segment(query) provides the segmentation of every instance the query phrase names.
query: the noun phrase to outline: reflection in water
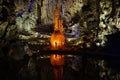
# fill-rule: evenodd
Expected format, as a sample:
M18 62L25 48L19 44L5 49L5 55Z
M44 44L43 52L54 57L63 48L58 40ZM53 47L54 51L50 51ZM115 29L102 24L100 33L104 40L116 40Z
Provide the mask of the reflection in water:
M55 22L54 27L54 31L51 36L50 40L51 46L52 49L57 50L63 47L64 46L65 38L63 32L63 24L62 26L63 20L59 19L59 8L56 6L54 13L54 20L55 20L54 24ZM64 55L54 54L53 53L50 57L50 59L51 63L54 68L54 70L55 80L62 80L63 75L63 71L64 59Z
M50 59L51 63L54 68L54 72L55 80L62 80L63 75L63 71L64 59L64 55L56 54L51 54Z

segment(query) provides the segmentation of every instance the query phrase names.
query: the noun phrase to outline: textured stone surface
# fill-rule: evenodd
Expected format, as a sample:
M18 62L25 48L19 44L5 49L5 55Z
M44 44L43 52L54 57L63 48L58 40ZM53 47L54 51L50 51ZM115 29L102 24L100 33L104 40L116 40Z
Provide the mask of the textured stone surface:
M25 8L25 12L20 16L17 16L16 21L17 28L20 32L25 31L30 34L33 34L35 32L31 31L33 30L31 29L36 27L36 23L38 18L37 11L37 2L34 2L32 6L32 11L31 12L27 11L29 10ZM23 7L23 9L24 9L24 8Z
M0 0L0 4L2 4L3 0Z
M2 10L2 5L0 5L0 14Z
M95 47L96 50L96 45L92 44L94 42L99 46L104 46L107 40L105 36L108 35L112 34L117 31L120 31L120 11L119 0L34 0L37 1L33 4L31 12L28 12L28 7L30 4L30 0L0 0L0 58L2 57L3 59L0 63L1 69L0 67L0 72L3 76L4 74L4 79L1 79L1 74L0 76L0 80L17 80L16 77L23 78L27 80L37 80L36 77L35 79L37 73L38 80L48 80L53 80L54 76L53 75L53 68L52 68L48 58L46 57L44 60L44 56L38 56L37 61L40 57L43 60L39 60L37 66L37 71L35 67L36 64L33 59L27 59L30 57L25 57L23 61L23 57L26 53L29 56L35 55L31 53L37 53L34 51L30 50L28 45L27 45L30 41L28 40L32 40L34 41L30 44L36 44L31 46L35 48L38 54L38 52L43 53L38 50L42 47L38 47L40 43L45 43L49 42L49 38L47 41L46 37L42 35L37 32L32 32L32 28L39 27L42 25L41 31L43 31L43 33L45 28L47 33L48 31L47 30L51 30L49 26L47 26L54 23L54 16L53 16L56 3L55 1L58 1L59 3L58 5L60 9L60 18L62 18L64 22L63 23L66 32L71 32L70 35L75 34L74 38L78 38L70 41L72 45L72 41L76 45L83 44L83 46L80 46L81 48L86 47L90 48ZM72 57L68 63L64 65L64 76L63 80L79 80L83 78L81 77L85 77L85 80L99 80L98 77L101 80L120 80L120 74L118 74L118 70L111 70L109 65L105 65L105 61L101 60L92 60L92 58L85 60L82 58L80 58L80 61L84 63L78 63L81 67L74 65L74 62L76 65ZM22 16L18 17L17 16L18 12L19 14L22 8L26 11L25 12ZM23 36L22 41L18 39L18 35L19 35ZM30 36L28 34L26 38L26 36L27 32L29 34L33 33L34 35ZM107 64L109 64L113 66L119 66L117 65L111 64L111 62ZM61 1L65 1L63 5ZM39 19L38 23L36 23L37 19ZM36 36L39 34L40 38ZM113 59L110 60L114 63ZM36 26L36 24L39 24L39 26ZM70 62L71 60L72 64L71 66ZM85 73L85 76L81 75ZM17 31L21 32L21 33L17 34L19 33ZM118 58L116 60L119 62ZM22 33L25 31L25 34ZM80 35L75 35L78 34L79 33ZM23 43L25 40L25 44ZM20 63L17 61L21 61ZM47 61L45 60L48 59Z
M7 26L8 26L8 22L5 22L1 24L0 27L0 36L1 38L4 34Z
M60 18L64 19L63 20L64 30L65 33L70 32L70 35L74 33L75 34L79 33L79 35L77 35L73 36L81 37L86 36L84 37L88 38L93 41L98 41L101 45L105 43L106 40L105 35L111 34L117 31L118 30L120 30L120 21L119 16L120 12L119 5L119 0L109 1L111 0L58 0L58 5L60 13ZM8 31L7 36L9 34L13 35L14 31L13 33L10 32L15 30L13 29L9 29L9 27L14 26L16 22L18 31L24 32L29 34L33 34L36 33L31 30L36 27L41 27L41 23L44 27L44 25L48 26L49 25L53 25L54 23L54 9L57 3L56 0L35 0L35 2L32 6L32 11L28 13L28 9L30 4L30 0L0 0L0 19L1 23L0 25L5 22L8 22L9 26L10 25L7 30ZM22 9L26 11L25 12L21 17L17 17L17 14L21 12ZM36 24L39 24L39 26L36 26ZM79 39L76 41L80 41ZM36 22L37 20L38 22L38 23ZM78 24L77 25L77 26L74 25ZM48 28L49 30L51 29L49 28ZM116 28L118 29L113 29Z
M58 5L59 9L61 12L61 17L65 19L67 22L71 21L72 17L74 17L76 13L80 11L82 7L83 3L82 0L79 0L75 1L77 0L73 1L75 0L71 1L71 0L61 2L63 1L59 0L58 3L59 1ZM41 1L41 0L40 1L38 0L39 4L41 2L42 3L41 8L41 18L43 23L49 24L54 23L53 19L54 21L54 17L53 16L56 3L56 1L54 0L45 0Z

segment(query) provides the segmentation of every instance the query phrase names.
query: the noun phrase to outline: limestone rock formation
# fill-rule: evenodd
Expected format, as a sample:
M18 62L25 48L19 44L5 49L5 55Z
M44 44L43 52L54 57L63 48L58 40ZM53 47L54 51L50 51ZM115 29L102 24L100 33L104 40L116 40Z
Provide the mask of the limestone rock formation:
M107 40L105 36L105 35L109 35L116 32L118 30L114 29L116 28L112 26L114 25L110 24L112 23L112 19L110 15L113 13L111 13L112 11L113 6L112 8L112 2L109 0L103 1L105 0L101 0L100 4L101 10L102 11L100 15L100 21L99 26L100 30L98 34L98 39L101 40L100 43L101 46L105 46L105 44Z
M3 22L0 26L0 37L4 36L5 31L7 26L8 26L8 22Z
M17 30L18 28L19 32L26 31L26 33L33 34L34 34L34 31L31 30L36 27L36 22L38 18L37 11L37 2L35 2L32 4L32 8L31 8L26 6L25 3L24 3L22 11L19 11L19 7L17 7L19 12L17 17L16 20ZM32 10L30 13L29 9L30 8L30 10ZM29 6L29 5L28 4L28 6ZM25 8L24 9L24 7L25 7ZM26 7L27 7L27 8L26 9ZM17 9L16 8L16 10L17 10Z
M99 46L104 46L107 40L105 36L108 35L109 35L120 30L120 11L119 0L112 0L114 1L108 0L0 0L0 38L3 39L3 38L7 40L8 41L6 41L9 45L9 41L8 40L15 40L15 39L18 35L18 33L23 36L26 37L24 38L30 37L31 34L33 34L31 38L33 38L36 33L40 34L39 33L34 31L33 28L38 27L42 27L41 31L42 31L44 24L47 27L52 24L52 26L55 22L54 21L54 11L56 4L58 5L60 13L60 18L62 18L63 22L64 33L67 34L71 35L75 34L75 35L71 37L77 38L79 39L75 40L75 43L79 45L79 44L85 40L81 41L82 40L78 38L86 37L84 38L88 39L89 38L88 42L92 41L96 43ZM51 33L51 27L47 28L45 28L49 30L49 33ZM39 24L39 26L35 25L38 24ZM2 43L1 41L2 45L4 42Z

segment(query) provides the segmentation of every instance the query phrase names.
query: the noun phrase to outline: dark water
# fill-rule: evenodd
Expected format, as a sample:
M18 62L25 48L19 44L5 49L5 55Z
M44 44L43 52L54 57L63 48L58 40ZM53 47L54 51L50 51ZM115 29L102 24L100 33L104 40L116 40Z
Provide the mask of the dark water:
M83 56L77 55L67 55L69 54L63 56L66 56L64 57L63 74L62 80L120 80L120 60L119 56L101 55L94 55L85 56L81 55ZM55 80L54 72L54 68L51 64L50 59L50 55L40 55L36 54L30 57L26 55L24 59L19 61L17 61L11 58L7 57L0 60L0 80L35 80Z

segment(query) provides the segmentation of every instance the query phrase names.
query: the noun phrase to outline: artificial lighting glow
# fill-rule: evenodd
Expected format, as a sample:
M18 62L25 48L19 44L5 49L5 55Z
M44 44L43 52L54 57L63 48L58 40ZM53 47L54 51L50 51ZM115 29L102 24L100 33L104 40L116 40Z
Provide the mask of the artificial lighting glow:
M65 40L63 33L62 34L63 30L63 24L62 26L63 21L59 19L59 12L57 7L56 7L54 15L55 16L54 19L55 20L54 31L51 36L51 39L50 40L52 48L57 49L62 48L60 47L64 46L64 38Z
M50 57L51 64L54 66L60 66L64 64L64 55L54 54L53 53Z
M53 53L50 57L50 59L51 63L54 68L54 70L55 80L62 80L63 75L63 71L64 59L64 55L54 54Z

